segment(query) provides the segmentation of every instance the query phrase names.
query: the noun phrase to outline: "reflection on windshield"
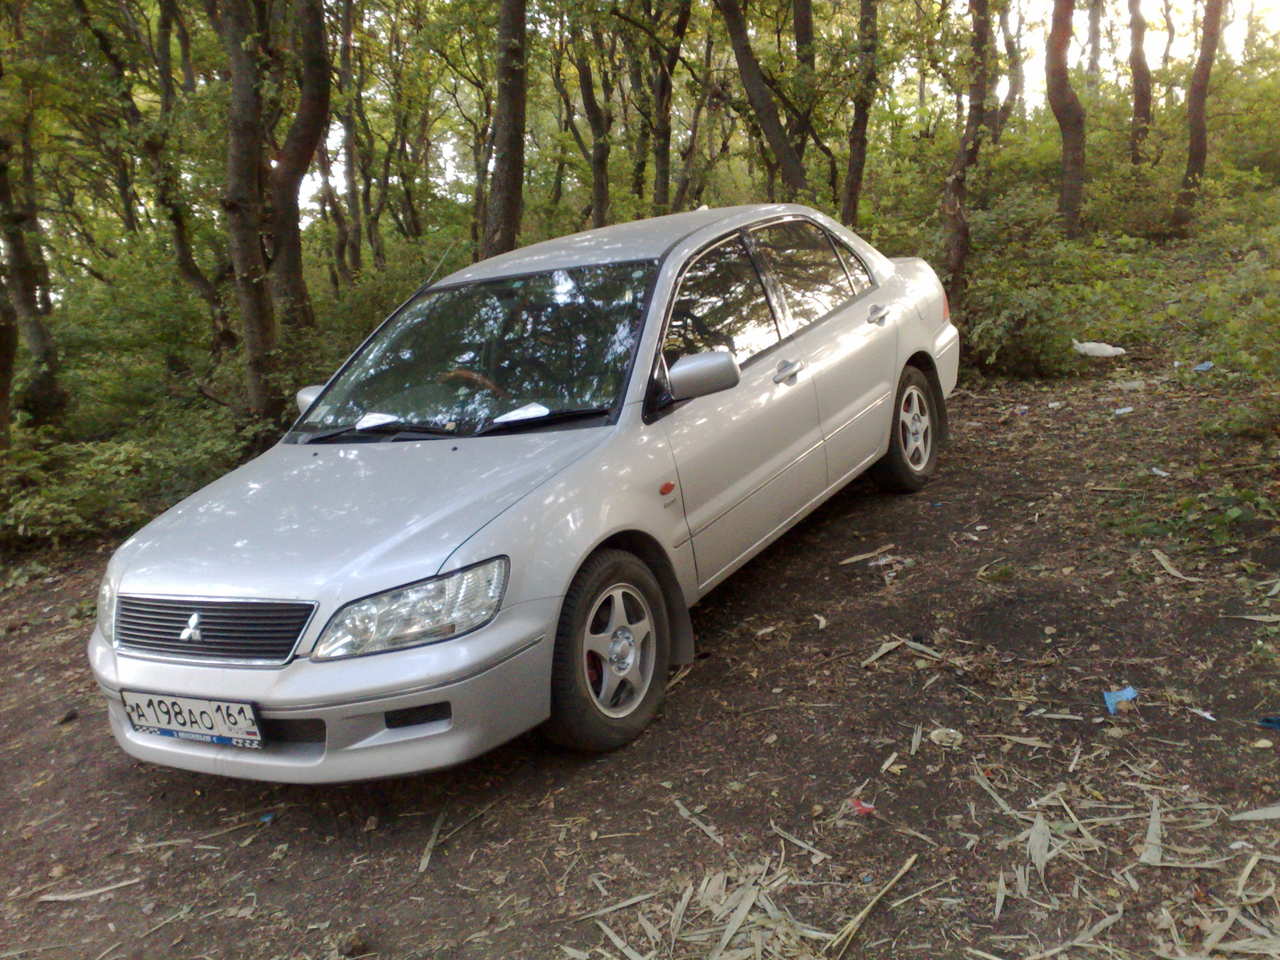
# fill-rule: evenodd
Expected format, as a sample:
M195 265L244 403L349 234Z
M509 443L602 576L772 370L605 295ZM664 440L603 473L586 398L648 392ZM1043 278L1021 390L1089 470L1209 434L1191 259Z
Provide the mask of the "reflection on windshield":
M490 421L528 417L531 409L555 410L609 407L618 399L641 328L646 295L657 268L656 260L576 267L428 291L406 305L320 397L298 429L304 434L352 425L374 413L400 421L429 425L465 434Z

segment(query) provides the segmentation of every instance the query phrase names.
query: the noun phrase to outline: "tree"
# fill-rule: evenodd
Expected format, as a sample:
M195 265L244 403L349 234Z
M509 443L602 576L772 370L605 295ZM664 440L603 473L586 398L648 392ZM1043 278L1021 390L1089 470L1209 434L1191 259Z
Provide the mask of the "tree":
M1104 10L1104 0L1089 0L1088 9L1088 63L1086 71L1086 88L1091 94L1097 92L1101 78L1101 50L1102 18Z
M877 78L877 0L860 0L858 31L858 54L853 101L853 116L848 138L849 153L841 209L841 220L850 227L857 227L859 205L867 152L867 135L871 107L875 98Z
M728 32L739 70L740 77L755 121L779 167L784 188L784 198L790 200L806 194L808 189L807 177L802 158L789 139L779 117L778 107L752 48L745 18L738 0L715 0Z
M1073 0L1054 0L1046 53L1046 92L1053 113L1058 123L1062 144L1061 177L1059 207L1068 236L1077 236L1081 229L1080 215L1083 192L1085 161L1085 113L1070 83L1068 72L1067 54L1072 35Z
M487 257L514 249L519 231L523 197L525 119L527 95L526 48L526 0L502 0L498 20L497 72L498 92L493 134L494 166L486 213L482 256Z
M285 111L280 99L288 75L276 44L288 44L288 38L271 34L271 0L205 0L207 15L222 41L230 72L226 181L223 200L244 336L247 393L250 411L257 416L276 417L283 409L283 399L269 379L274 370L278 315L288 327L315 324L303 271L298 191L328 122L329 64L321 0L295 0L289 24L298 33L298 93L294 117L282 144L274 146L274 120Z
M1142 145L1146 138L1151 122L1152 96L1152 80L1145 53L1145 39L1146 23L1141 10L1141 0L1129 0L1130 22L1130 43L1129 62L1132 79L1132 112L1129 136L1129 149L1131 162L1135 165L1142 163Z
M10 426L12 418L12 387L15 368L18 339L16 314L12 307L6 285L0 280L0 452L10 447Z
M1220 36L1223 0L1205 0L1200 47L1187 96L1187 119L1189 134L1187 163L1174 211L1174 226L1183 229L1190 221L1205 169L1207 154L1206 104L1211 73Z
M963 133L944 185L942 211L948 226L945 280L949 297L954 307L961 307L966 281L965 269L971 246L971 235L965 207L967 196L967 178L969 169L976 163L979 155L989 85L990 69L991 22L988 0L970 0L969 7L972 25L970 40L968 109Z
M3 240L6 306L0 309L0 322L17 327L31 355L35 370L21 400L35 424L51 423L60 419L70 399L59 378L60 358L45 318L53 311L47 292L47 268L44 261L40 228L32 196L23 196L15 189L13 167L30 169L29 161L19 155L18 149L29 152L29 138L24 134L18 135L28 143L15 143L7 132L0 132L0 236Z

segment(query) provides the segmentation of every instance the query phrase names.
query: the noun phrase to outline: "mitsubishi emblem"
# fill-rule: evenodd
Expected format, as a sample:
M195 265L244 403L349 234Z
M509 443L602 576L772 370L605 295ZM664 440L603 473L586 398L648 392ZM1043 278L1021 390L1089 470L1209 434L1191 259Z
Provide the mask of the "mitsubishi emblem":
M179 640L197 643L201 642L202 638L200 628L200 614L197 612L192 614L188 621L186 626L181 632L179 636Z

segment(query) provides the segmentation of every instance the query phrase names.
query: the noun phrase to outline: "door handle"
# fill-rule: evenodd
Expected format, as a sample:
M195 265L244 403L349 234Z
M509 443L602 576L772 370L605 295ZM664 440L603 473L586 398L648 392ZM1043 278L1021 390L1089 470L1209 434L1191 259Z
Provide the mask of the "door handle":
M788 361L785 360L780 362L772 379L774 383L781 383L785 381L793 379L805 366L805 362L800 360Z
M867 318L867 323L883 326L889 315L890 309L880 304L875 304L871 309Z

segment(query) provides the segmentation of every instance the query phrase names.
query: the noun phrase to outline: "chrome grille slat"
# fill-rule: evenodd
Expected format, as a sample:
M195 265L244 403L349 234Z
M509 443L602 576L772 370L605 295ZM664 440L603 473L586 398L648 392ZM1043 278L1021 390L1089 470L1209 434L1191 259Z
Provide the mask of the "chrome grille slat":
M120 596L118 602L115 625L115 640L120 649L159 656L214 661L251 661L257 663L283 663L288 660L314 612L315 604L281 601L247 601L194 598L172 598ZM182 640L180 636L194 613L199 613L200 641Z

